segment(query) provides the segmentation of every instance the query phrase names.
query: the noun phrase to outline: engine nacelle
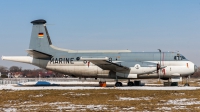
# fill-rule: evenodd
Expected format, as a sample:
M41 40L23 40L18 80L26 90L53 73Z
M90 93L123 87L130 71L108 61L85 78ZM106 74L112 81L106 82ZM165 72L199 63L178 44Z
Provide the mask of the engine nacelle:
M130 67L130 71L126 73L121 73L117 72L116 75L123 78L137 78L138 76L139 75L153 73L151 72L157 71L157 65L156 63L144 62L122 62L121 65L124 66L128 66Z
M157 64L156 63L146 62L122 62L121 65L125 66L129 66L130 67L130 71L129 74L138 74L138 75L151 73L155 71L157 71Z

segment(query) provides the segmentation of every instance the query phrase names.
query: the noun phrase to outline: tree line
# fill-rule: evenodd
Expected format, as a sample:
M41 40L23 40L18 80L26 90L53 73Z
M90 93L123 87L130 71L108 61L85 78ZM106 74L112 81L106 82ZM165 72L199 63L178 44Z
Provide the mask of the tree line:
M44 69L22 69L22 67L15 66L11 66L10 68L4 66L0 66L0 69L1 77L9 77L9 75L12 77L25 77L29 78L42 77L48 78L51 77L66 77L66 75L59 73L51 71Z

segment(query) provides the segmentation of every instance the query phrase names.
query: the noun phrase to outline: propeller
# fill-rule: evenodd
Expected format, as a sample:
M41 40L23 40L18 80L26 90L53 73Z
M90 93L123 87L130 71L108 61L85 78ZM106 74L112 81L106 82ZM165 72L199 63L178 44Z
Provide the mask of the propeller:
M161 49L158 49L160 53L160 64L157 64L157 72L159 76L159 79L158 79L160 83L160 75L159 71L161 66L161 51L162 53ZM161 72L161 71L160 70L160 72Z
M158 73L160 68L160 64L157 64L157 73Z

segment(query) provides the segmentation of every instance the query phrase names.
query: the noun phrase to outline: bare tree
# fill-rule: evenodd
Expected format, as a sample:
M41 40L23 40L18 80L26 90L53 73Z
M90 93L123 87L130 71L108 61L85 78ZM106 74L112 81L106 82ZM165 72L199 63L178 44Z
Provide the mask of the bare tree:
M200 76L200 67L198 67L198 70L192 75L190 76L193 78L199 78Z
M0 72L5 72L7 69L7 67L1 66L0 67Z
M19 72L23 69L20 67L16 66L12 66L9 68L10 72Z

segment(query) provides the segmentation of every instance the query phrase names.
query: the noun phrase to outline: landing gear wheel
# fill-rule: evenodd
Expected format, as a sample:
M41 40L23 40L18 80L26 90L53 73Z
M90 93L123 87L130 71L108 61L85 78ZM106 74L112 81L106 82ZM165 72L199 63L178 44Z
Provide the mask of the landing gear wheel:
M130 82L127 83L127 86L134 86L134 83L130 81Z
M185 86L190 86L189 83L185 83L184 87Z
M122 83L120 82L116 82L115 85L117 87L121 87L122 85Z

